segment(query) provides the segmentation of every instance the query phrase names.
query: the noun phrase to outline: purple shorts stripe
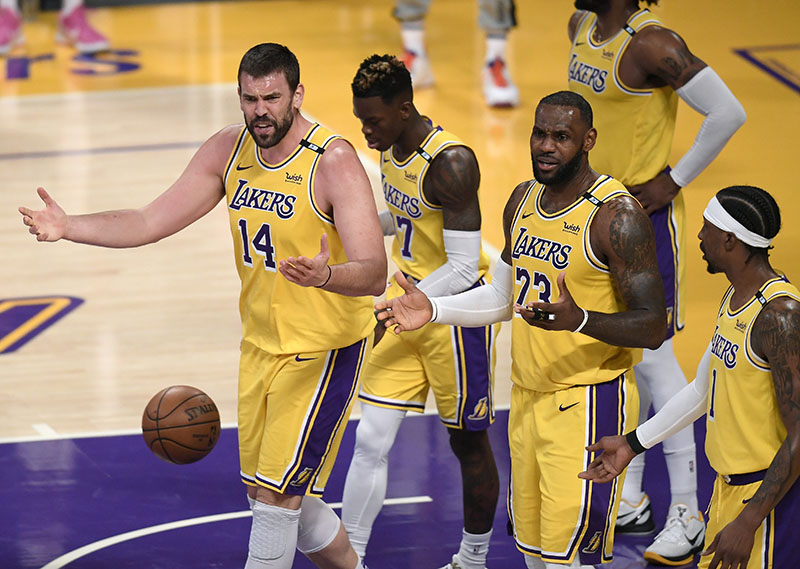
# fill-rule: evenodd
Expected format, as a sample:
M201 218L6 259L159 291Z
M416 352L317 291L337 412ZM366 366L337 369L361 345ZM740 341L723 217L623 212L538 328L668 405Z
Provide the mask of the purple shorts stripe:
M656 241L657 259L665 295L667 309L672 309L673 317L669 319L667 338L672 337L676 331L676 323L678 319L678 286L677 229L674 224L674 211L672 202L649 215L654 229Z
M800 518L800 482L796 481L778 504L771 515L766 518L765 527L766 538L765 557L765 563L762 567L770 567L774 569L797 566L798 560L798 534L797 525ZM771 551L769 545L774 534L774 539Z
M487 429L494 420L494 413L491 384L491 359L493 335L492 327L481 327L469 328L459 327L453 329L456 336L456 360L459 366L459 378L465 390L460 394L459 417L459 425L464 429L470 431L481 431ZM463 369L461 366L463 353Z
M600 564L612 560L611 551L605 551L608 534L613 531L615 521L611 517L612 503L617 491L617 479L613 483L603 484L590 483L591 500L588 506L588 517L585 521L587 530L578 546L581 564ZM621 374L617 379L593 386L591 389L595 412L591 419L592 427L589 434L593 437L586 444L590 444L604 436L621 435L625 419L625 374Z
M351 403L357 391L358 381L364 359L366 338L347 347L331 351L331 357L325 373L326 377L325 385L313 406L314 419L307 424L304 436L305 446L290 482L286 486L284 493L294 495L305 495L310 483L313 495L321 495L323 488L317 489L314 484L337 434L346 422Z

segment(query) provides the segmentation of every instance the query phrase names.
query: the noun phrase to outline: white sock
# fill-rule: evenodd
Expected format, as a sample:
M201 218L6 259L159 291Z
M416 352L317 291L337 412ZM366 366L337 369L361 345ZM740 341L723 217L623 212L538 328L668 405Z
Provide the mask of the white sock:
M622 498L631 505L635 506L641 502L644 496L642 488L642 483L645 461L644 454L638 454L629 464L626 471L626 477L623 485Z
M486 37L486 53L485 62L491 62L498 58L506 60L505 54L506 54L507 39L504 37Z
M62 0L61 15L67 15L80 6L84 4L83 0Z
M362 415L357 428L355 450L346 478L343 494L341 518L353 548L359 557L364 557L373 525L385 499L388 476L388 454L394 442L397 432L406 413L400 410L384 408L362 403Z
M16 0L0 0L0 8L5 8L10 10L19 15L19 8Z
M457 557L459 561L459 567L466 569L485 569L487 556L492 530L483 534L472 534L462 529L462 539Z
M669 474L671 494L671 504L681 503L688 506L693 515L698 511L696 468L695 467L696 449L694 444L687 448L674 451L664 449L665 460Z
M545 569L546 565L540 558L529 555L524 555L525 564L527 569Z
M300 511L277 507L261 502L256 502L253 508L253 519L249 543L249 550L245 569L291 569L294 560L298 531L298 526Z
M412 27L407 24L404 24L401 31L402 42L405 50L410 51L419 56L423 56L426 54L425 45L424 31L420 25Z
M697 495L696 452L693 427L689 426L664 440L662 447L669 477L672 503L683 503L690 507L692 512L697 512ZM653 409L657 413L669 399L686 386L687 382L673 351L672 340L666 340L658 350L644 350L642 363L647 363L645 378L652 398Z

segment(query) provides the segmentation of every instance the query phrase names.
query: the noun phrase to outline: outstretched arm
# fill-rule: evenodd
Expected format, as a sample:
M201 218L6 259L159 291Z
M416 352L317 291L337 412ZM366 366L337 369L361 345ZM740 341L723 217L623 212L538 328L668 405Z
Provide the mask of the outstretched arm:
M694 110L706 117L700 128L693 144L670 172L662 172L651 181L629 188L649 214L666 205L676 196L679 190L689 184L712 162L735 132L745 121L746 115L743 107L717 73L691 52L681 37L671 30L658 26L652 26L642 30L636 37L628 51L634 59L638 71L647 78L648 83L655 86L668 85Z
M42 187L37 191L46 206L41 211L23 207L19 208L24 223L39 241L57 241L61 239L93 245L116 248L135 247L155 242L179 231L209 212L224 195L223 175L226 164L240 127L228 127L211 137L201 146L176 182L149 204L139 209L130 209L80 215L67 215Z
M705 413L708 399L708 383L711 348L710 344L698 365L695 379L676 394L650 419L625 436L607 436L586 448L591 452L602 452L590 464L586 471L579 473L579 477L601 483L608 482L620 474L633 458L637 454L654 446L692 423Z
M800 476L800 303L787 297L780 297L769 302L758 317L752 329L752 345L758 355L768 361L771 367L778 408L787 431L787 436L771 463L758 490L737 517L718 534L703 554L714 554L710 567L729 567L746 566L753 546L755 532L769 513L773 510Z

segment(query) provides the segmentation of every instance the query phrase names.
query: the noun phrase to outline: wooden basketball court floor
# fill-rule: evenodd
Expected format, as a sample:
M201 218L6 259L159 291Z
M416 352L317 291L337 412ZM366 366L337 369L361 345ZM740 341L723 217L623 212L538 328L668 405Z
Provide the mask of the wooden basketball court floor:
M241 121L234 84L239 59L248 47L265 40L286 43L298 56L306 89L304 112L347 137L359 151L372 180L377 180L376 156L366 148L352 113L349 84L360 61L369 54L400 51L399 33L388 1L259 1L97 8L91 20L113 39L110 53L85 58L52 41L55 14L40 14L25 26L28 43L0 63L0 239L3 261L0 282L0 493L0 567L242 567L247 533L242 491L237 479L234 423L239 331L236 279L225 212L221 205L198 223L166 241L136 250L103 250L68 243L39 244L26 232L15 209L20 205L39 206L34 190L41 184L71 213L140 206L172 183L202 141L225 125ZM695 53L716 69L744 105L749 119L710 167L685 192L689 217L687 327L675 340L679 360L690 379L713 328L713 312L726 286L725 277L706 275L695 237L707 198L727 184L749 183L769 189L782 207L784 226L776 241L772 264L800 280L794 175L800 115L800 5L793 0L765 3L737 0L725 4L664 0L654 10L685 39ZM436 88L415 94L417 107L472 145L482 168L483 237L494 258L502 243L500 214L511 188L531 175L528 141L536 101L566 86L567 26L571 1L518 1L518 27L510 36L509 64L524 101L516 110L489 110L480 95L480 68L484 47L472 0L435 0L427 22L428 46L437 80ZM457 546L461 512L455 463L447 447L446 435L433 415L406 421L392 457L389 496L410 502L383 509L368 558L373 567L438 567ZM216 399L226 426L220 447L199 464L183 467L161 464L147 452L136 433L144 405L152 394L171 384L194 384ZM505 535L503 506L499 507L489 566L522 567L522 559ZM672 163L690 146L702 119L681 102ZM503 327L495 394L500 409L507 407L509 389L508 328ZM647 539L620 539L613 567L639 567ZM656 455L647 468L658 520L665 514L664 474ZM353 443L351 424L326 499L337 502ZM505 411L491 431L503 476L507 475L504 441ZM225 518L144 532L157 524L234 513ZM707 497L709 473L701 470L701 495Z

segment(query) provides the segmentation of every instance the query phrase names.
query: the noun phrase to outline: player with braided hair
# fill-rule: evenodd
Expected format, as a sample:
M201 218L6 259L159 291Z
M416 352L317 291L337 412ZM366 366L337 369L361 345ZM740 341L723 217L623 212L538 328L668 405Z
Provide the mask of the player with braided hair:
M750 186L733 186L719 191L710 201L704 213L704 223L698 237L710 273L724 272L730 283L719 307L714 335L698 367L696 379L666 403L652 418L624 436L604 437L587 450L602 453L580 477L606 483L620 473L634 457L706 414L706 454L717 475L710 506L705 550L699 568L779 568L796 566L796 522L800 515L800 423L800 291L770 265L769 256L772 241L780 229L780 212L773 198L764 190Z
M624 183L649 214L656 234L658 259L665 292L668 323L668 339L656 350L645 350L635 372L640 395L640 421L646 420L651 403L656 412L687 383L673 350L672 336L684 326L686 219L682 188L691 182L709 165L746 118L742 106L712 68L693 54L679 35L666 27L648 8L659 0L575 0L576 11L569 23L569 36L572 42L569 65L569 88L583 95L594 107L598 132L602 133L592 154L592 166ZM664 443L664 454L670 482L671 504L664 528L643 554L648 561L686 564L699 549L704 525L697 498L696 454L693 431L687 428ZM652 533L655 528L649 499L642 489L644 455L640 455L628 469L617 525L617 533ZM668 164L676 121L678 97L706 117L693 145L671 170Z
M357 429L356 444L344 490L342 519L354 548L363 558L373 525L386 495L389 451L407 411L423 412L429 389L433 391L441 421L447 428L451 447L460 464L463 485L464 527L460 548L446 568L484 569L499 492L498 474L486 429L493 422L493 379L495 326L466 327L437 325L400 337L389 333L375 347L365 370L361 391L362 415ZM387 209L379 214L385 235L394 235L392 258L400 270L421 289L434 296L450 295L488 283L489 261L481 246L481 215L478 196L480 175L475 153L460 140L422 115L415 109L410 73L398 58L388 55L374 55L363 61L352 83L354 109L369 147L380 151L381 177ZM403 293L395 284L387 293L390 298Z

